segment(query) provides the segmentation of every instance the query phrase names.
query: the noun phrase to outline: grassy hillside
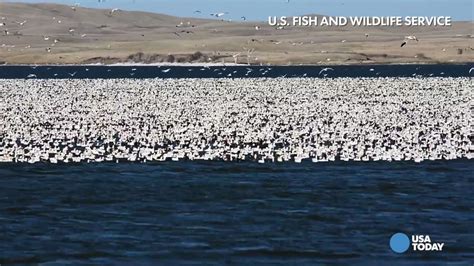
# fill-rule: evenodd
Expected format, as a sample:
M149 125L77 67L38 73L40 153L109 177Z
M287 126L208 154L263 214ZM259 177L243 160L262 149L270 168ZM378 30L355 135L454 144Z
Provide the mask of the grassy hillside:
M95 9L52 4L0 3L0 24L5 23L0 28L0 62L12 64L21 63L37 64L54 63L94 63L139 62L151 63L158 62L232 62L256 64L330 64L444 62L474 62L472 22L455 22L452 27L412 27L390 28L331 27L327 28L295 27L276 29L263 23L257 25L252 22L235 22L176 17L160 14L102 9ZM399 47L406 35L416 35L420 41L409 42L405 47Z

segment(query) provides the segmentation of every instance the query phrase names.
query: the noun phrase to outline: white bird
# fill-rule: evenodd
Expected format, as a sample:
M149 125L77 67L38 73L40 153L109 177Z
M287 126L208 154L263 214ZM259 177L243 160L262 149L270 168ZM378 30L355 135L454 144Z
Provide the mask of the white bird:
M416 36L412 35L410 36L405 36L405 39L408 40L412 40L419 41Z
M80 4L78 3L74 3L73 7L72 5L71 8L73 11L76 11L76 8L79 7Z
M223 16L229 13L227 12L223 12L219 13L211 13L210 15L218 18Z
M416 36L412 35L410 36L405 36L404 42L402 43L400 47L404 47L408 42L409 41L417 41L417 42L419 41Z
M325 72L330 71L334 71L334 69L332 68L323 68L319 73L318 75L320 75Z
M169 68L167 69L162 70L163 73L167 73L172 69Z
M119 11L119 9L117 8L113 8L110 12L109 10L109 15L111 15Z
M236 63L237 65L238 59L238 58L241 54L242 53L238 53L233 55L235 65Z
M27 20L25 20L21 22L14 22L16 23L21 26L22 26L27 23Z

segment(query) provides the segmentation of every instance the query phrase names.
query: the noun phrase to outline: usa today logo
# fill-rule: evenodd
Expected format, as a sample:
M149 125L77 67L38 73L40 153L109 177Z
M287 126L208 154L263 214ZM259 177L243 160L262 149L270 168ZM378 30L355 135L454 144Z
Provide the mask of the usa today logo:
M446 243L440 242L432 242L430 235L411 235L411 240L407 235L403 233L395 233L390 239L390 248L396 253L404 253L410 249L410 246L413 251L418 252L436 252L443 251L444 245Z

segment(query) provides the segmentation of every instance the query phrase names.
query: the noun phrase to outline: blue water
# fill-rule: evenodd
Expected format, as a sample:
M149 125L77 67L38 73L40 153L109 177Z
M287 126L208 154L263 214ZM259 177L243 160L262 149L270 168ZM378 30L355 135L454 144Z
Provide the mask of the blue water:
M168 162L145 164L88 164L50 165L0 164L0 265L20 264L72 265L192 265L237 264L318 265L322 264L357 265L474 265L474 164L468 160L414 163L410 162L359 162L259 164L247 162L234 163L216 162ZM324 67L250 67L250 74L247 66L229 67L73 66L0 66L0 78L119 78L298 77L468 77L474 74L472 63L461 65L415 65L331 66L332 70L321 72ZM389 249L389 238L396 232L430 235L433 241L446 243L444 252L396 254Z
M247 77L251 78L268 77L266 78L285 77L289 78L296 77L316 77L320 78L351 77L465 77L474 76L473 63L459 64L387 65L358 65L324 66L218 66L209 67L189 66L95 66L73 65L63 66L59 65L43 66L28 66L4 65L0 66L0 79L49 78L55 78L59 79L70 78L78 79L85 78L243 78Z
M66 264L123 265L243 264L316 265L325 263L349 265L447 265L471 265L474 261L474 185L474 164L468 160L414 163L410 162L343 162L323 164L301 163L268 164L208 162L167 162L152 164L95 164L45 165L0 164L0 265L27 264L62 265ZM445 242L445 251L438 253L416 253L394 254L388 246L390 236L397 232L412 234L429 234L433 241Z

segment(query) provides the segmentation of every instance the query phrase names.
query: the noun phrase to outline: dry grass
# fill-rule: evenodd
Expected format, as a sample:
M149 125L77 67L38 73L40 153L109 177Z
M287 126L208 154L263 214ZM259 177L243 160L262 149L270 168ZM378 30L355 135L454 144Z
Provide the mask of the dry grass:
M423 63L474 62L474 57L472 32L473 22L455 22L453 26L445 28L441 27L419 28L410 27L394 28L360 28L356 27L328 28L292 28L277 30L263 23L259 24L262 30L256 31L254 23L242 23L175 17L154 13L120 11L110 16L109 10L82 8L73 11L69 6L49 4L34 4L0 3L0 17L6 17L6 27L10 33L6 36L0 36L0 61L12 64L31 64L64 63L143 61L152 62L169 61L173 56L177 61L216 62L234 62L235 57L239 63L266 64L349 64L372 63ZM400 46L404 36L416 34L420 42L413 42L402 48ZM196 59L191 55L199 51L204 55ZM182 22L186 26L188 21L193 26L175 27ZM23 26L14 23L27 20ZM43 36L50 36L49 42L44 40ZM52 46L54 39L59 39L58 43ZM74 28L74 34L69 33L69 28ZM142 57L136 57L136 53L143 53ZM47 47L52 48L50 53L46 52ZM194 32L190 33L180 32L184 30ZM367 39L365 33L370 34ZM178 32L180 37L173 33Z

